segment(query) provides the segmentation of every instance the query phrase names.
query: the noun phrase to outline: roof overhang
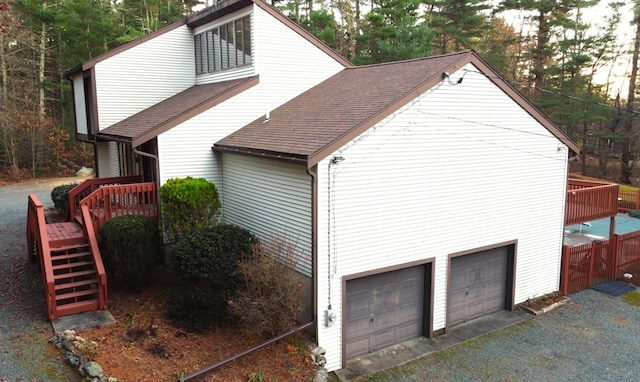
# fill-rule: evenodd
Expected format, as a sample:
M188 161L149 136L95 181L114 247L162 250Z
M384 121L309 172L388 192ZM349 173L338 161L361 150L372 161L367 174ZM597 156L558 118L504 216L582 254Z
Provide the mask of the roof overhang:
M133 147L137 147L178 125L205 111L210 109L258 84L260 79L257 75L240 81L236 80L204 85L198 85L188 89L172 97L102 130L96 134L97 139L130 143ZM163 109L173 109L169 105L182 105L181 99L189 95L188 93L194 91L199 86L212 88L212 94L202 99L198 99L173 113L168 113L158 117L158 111L166 111ZM215 92L215 86L225 84L234 81L238 83L220 92ZM148 125L143 129L131 128L137 125Z

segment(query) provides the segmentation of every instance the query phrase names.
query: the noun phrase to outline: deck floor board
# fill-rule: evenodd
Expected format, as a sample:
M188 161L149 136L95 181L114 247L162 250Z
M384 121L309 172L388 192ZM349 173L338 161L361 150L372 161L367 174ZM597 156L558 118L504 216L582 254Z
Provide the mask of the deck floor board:
M83 232L82 228L79 223L71 222L63 222L61 223L52 223L46 225L46 229L49 242L82 238L83 236Z

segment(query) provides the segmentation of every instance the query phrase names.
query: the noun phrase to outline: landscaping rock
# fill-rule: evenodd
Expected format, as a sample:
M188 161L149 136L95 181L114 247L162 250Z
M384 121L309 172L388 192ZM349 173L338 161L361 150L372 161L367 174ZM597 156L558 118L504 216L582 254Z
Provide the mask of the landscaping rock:
M86 177L94 175L94 172L92 168L90 168L82 167L81 169L76 172L76 176L82 177Z
M97 377L100 378L103 376L103 370L101 366L97 362L93 361L89 361L81 365L79 369L80 375L84 377L90 377L92 380Z
M104 377L102 368L97 362L88 360L84 357L90 357L90 354L97 351L97 343L93 341L88 341L72 330L67 330L57 333L48 341L65 353L65 359L68 364L78 369L79 374L83 377L92 382L118 382L118 379L114 377Z

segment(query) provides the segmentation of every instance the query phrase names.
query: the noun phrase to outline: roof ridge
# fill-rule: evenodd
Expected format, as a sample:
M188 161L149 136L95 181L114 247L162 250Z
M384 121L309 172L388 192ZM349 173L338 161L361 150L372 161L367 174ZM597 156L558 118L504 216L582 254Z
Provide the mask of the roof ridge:
M466 56L464 55L475 53L475 50L464 50L466 51L436 55L416 58L394 61L378 63L356 66L350 67L346 67L345 70L350 69L356 69L376 67L382 66L403 64L404 63L422 61L430 60L455 56Z

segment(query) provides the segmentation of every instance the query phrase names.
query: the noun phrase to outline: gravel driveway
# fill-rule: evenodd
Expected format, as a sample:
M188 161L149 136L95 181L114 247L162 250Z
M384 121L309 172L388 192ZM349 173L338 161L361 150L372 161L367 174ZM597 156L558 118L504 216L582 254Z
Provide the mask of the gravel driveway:
M572 302L547 313L518 324L434 354L393 369L365 377L358 381L395 381L400 382L417 381L617 381L640 381L640 307L627 304L619 297L614 297L589 289L570 295Z
M56 185L79 182L78 178L60 178L26 182L0 187L0 381L36 381L40 382L79 381L80 377L72 368L62 363L59 352L47 342L54 334L47 317L42 280L37 263L32 263L27 260L26 240L25 234L28 194L35 193L46 207L53 205L50 196L51 191Z

